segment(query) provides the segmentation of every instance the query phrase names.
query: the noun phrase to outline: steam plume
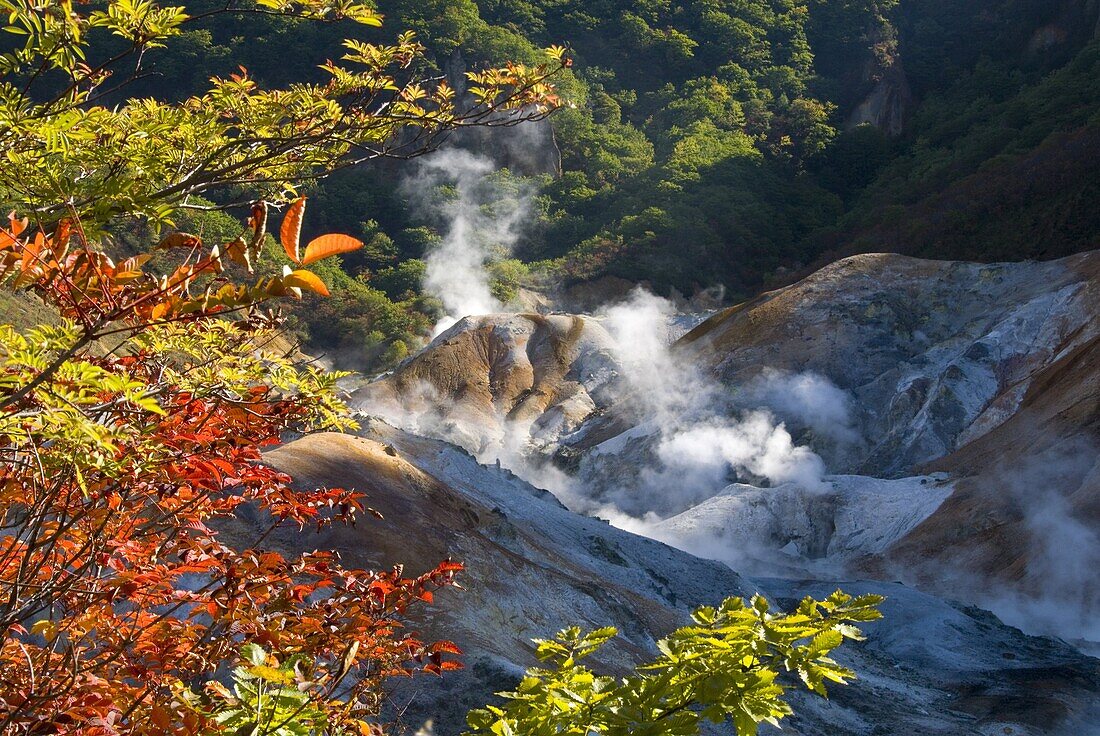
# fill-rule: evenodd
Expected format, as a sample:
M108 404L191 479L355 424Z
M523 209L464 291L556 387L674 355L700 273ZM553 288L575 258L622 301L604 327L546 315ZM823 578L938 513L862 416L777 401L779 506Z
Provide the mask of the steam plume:
M989 491L1008 495L1022 519L1025 532L1019 540L1019 551L1026 562L1026 576L1032 590L999 594L984 580L960 580L959 584L978 592L978 602L998 615L1001 619L1030 633L1049 634L1091 642L1094 650L1100 648L1100 594L1096 572L1100 567L1100 535L1080 509L1073 506L1073 498L1056 489L1096 486L1098 452L1094 442L1083 439L1072 439L1029 457L1012 459L982 480ZM942 570L945 579L957 577L954 570Z
M776 484L795 481L812 490L820 488L825 468L821 458L807 448L796 446L788 430L761 403L744 412L735 410L735 394L673 351L659 326L671 324L675 313L670 302L638 289L627 300L604 311L604 324L616 340L620 363L635 400L639 402L655 441L650 461L639 475L637 488L622 489L616 494L625 511L633 513L674 513L715 494L739 475Z
M423 286L426 292L443 302L446 314L435 326L433 337L443 332L464 316L500 312L504 306L492 295L490 278L485 266L491 260L510 254L520 235L520 227L530 211L531 191L523 184L508 192L499 185L494 173L498 169L491 159L458 148L438 151L422 159L415 176L405 182L405 189L419 210L442 223L445 229L442 241L430 249L425 258L427 267ZM436 199L441 192L448 194L442 204Z

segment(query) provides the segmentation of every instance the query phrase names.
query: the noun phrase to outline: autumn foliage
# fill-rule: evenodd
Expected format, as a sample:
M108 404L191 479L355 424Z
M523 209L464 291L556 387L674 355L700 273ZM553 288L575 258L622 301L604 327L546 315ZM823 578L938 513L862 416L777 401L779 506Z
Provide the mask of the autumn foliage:
M448 561L418 577L345 569L331 551L290 558L261 548L262 536L228 545L217 532L246 503L266 514L269 529L282 522L310 527L353 522L364 507L357 493L339 488L295 490L288 477L262 464L261 450L289 430L348 425L332 392L335 378L267 351L271 318L257 310L261 301L320 284L307 270L236 286L226 275L225 247L206 248L194 235L167 239L185 254L173 272L159 278L143 272L144 256L117 263L88 245L75 221L65 220L49 235L14 217L0 234L3 275L7 286L34 290L61 314L63 322L18 335L10 326L0 330L0 526L0 728L9 733L207 733L218 729L208 718L222 686L215 678L222 663L234 661L245 643L297 658L298 689L323 708L328 728L361 727L379 708L379 685L386 676L457 666L443 656L458 649L446 642L424 644L400 627L407 607L431 599L433 589L449 584L461 565ZM282 245L296 253L302 203L290 207ZM350 247L349 240L322 240L306 248L305 262ZM249 231L258 233L261 220L253 215Z
M470 72L466 93L414 74L425 50L408 32L389 45L349 39L337 61L324 65L325 81L269 90L246 71L211 80L208 92L176 102L121 98L158 49L212 16L280 15L290 23L334 21L376 28L382 20L371 5L344 0L235 0L197 13L147 0L96 2L6 2L0 27L13 42L0 49L0 201L15 211L0 229L0 305L34 297L43 303L41 324L22 331L0 323L0 734L373 733L385 677L457 668L451 642L422 642L403 626L408 608L432 602L434 590L450 584L462 565L447 560L422 574L346 569L332 551L286 556L264 546L265 537L280 524L311 528L354 523L367 508L353 488L302 489L263 462L262 450L292 432L353 427L335 390L339 378L278 349L280 316L264 303L329 291L309 265L363 245L349 236L330 233L300 245L306 204L297 189L341 168L381 157L405 158L426 152L449 131L470 126L516 123L546 115L559 104L549 77L566 65L560 49L551 49L547 63ZM182 212L212 206L249 211L238 237L212 242L174 226ZM136 255L113 257L112 235L133 226L160 234ZM278 273L257 267L281 209L279 239L292 264Z

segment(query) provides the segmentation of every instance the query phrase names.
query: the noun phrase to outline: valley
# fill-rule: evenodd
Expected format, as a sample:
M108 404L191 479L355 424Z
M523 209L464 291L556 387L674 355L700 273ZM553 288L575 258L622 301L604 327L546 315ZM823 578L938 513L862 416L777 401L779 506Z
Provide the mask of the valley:
M573 621L617 626L624 636L600 664L621 672L693 606L744 590L761 590L780 601L839 587L887 594L886 616L848 656L862 679L829 702L800 698L789 730L802 734L1078 733L1095 715L1100 678L1095 652L1098 477L1099 382L1093 354L1100 331L1099 254L1087 253L1054 262L980 265L871 254L842 260L794 285L711 315L680 315L671 303L640 291L590 315L520 313L465 317L391 372L351 393L364 425L358 438L312 435L269 453L268 460L306 484L355 481L388 520L364 542L358 530L319 540L377 566L415 539L421 566L445 555L468 562L471 580L431 622L467 650L471 666L417 713L434 714L441 734L455 731L461 711L442 704L477 702L528 664L526 641Z

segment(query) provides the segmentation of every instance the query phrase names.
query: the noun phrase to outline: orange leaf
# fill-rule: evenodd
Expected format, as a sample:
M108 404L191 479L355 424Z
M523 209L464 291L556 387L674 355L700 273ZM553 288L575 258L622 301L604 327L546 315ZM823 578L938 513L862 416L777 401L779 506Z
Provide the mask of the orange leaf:
M299 252L299 243L306 197L301 197L290 205L280 227L280 239L285 251L292 262L301 263Z
M301 261L302 265L307 265L321 259L338 254L357 250L363 246L362 241L346 235L336 234L329 234L317 238L310 242Z
M168 314L170 306L167 302L161 302L154 305L150 313L150 320L155 321L159 320Z
M322 296L329 296L329 291L321 279L311 272L304 270L297 270L283 277L282 282L286 287L290 288L295 287L308 289Z
M152 709L150 714L152 723L159 729L164 730L168 728L171 724L171 720L167 711L162 706L154 706Z
M43 233L40 231L36 233L34 240L27 243L24 248L22 256L21 269L25 276L30 268L38 258L39 254L45 245L45 239Z
M28 218L17 218L13 210L9 215L9 220L11 232L16 236L19 236L28 225Z
M173 232L164 237L156 247L164 249L185 247L192 248L202 245L201 239L194 235L184 232Z

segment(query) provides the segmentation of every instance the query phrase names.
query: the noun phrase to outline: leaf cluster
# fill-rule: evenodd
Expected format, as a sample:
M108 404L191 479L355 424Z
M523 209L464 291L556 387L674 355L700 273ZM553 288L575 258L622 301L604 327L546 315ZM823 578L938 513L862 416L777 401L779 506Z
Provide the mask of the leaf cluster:
M282 89L265 89L247 71L214 77L208 90L177 103L150 98L130 99L114 107L100 102L142 72L145 57L171 41L197 19L182 6L161 6L150 0L115 0L90 12L68 0L41 4L12 0L3 4L7 20L0 30L25 37L25 45L0 56L0 199L51 224L70 210L94 233L120 217L138 217L166 223L197 194L248 192L248 199L294 200L296 186L374 157L409 157L423 152L446 133L464 127L493 124L501 111L518 111L509 124L545 115L560 103L549 80L565 63L561 48L550 48L545 63L508 65L470 74L468 89L475 103L467 106L443 80L418 79L412 72L425 49L410 33L401 34L394 44L374 44L348 38L341 59L321 65L327 81L297 83ZM232 3L217 12L274 14L321 21L344 20L368 26L380 25L380 17L370 6L346 0L263 1L256 8ZM103 60L97 50L104 45L103 33L124 41L123 51Z
M19 331L0 325L0 724L12 732L68 727L123 733L203 734L221 731L245 717L241 709L276 702L288 733L345 729L377 714L383 678L418 671L438 672L458 666L446 656L459 651L450 643L426 644L402 629L407 607L432 601L432 590L448 585L462 566L448 561L418 576L345 568L331 551L287 556L260 546L277 526L351 524L367 509L354 489L293 487L289 478L262 463L261 449L291 431L353 428L335 386L340 377L273 348L279 315L259 309L264 301L309 290L328 293L320 279L305 267L240 285L235 279L254 267L266 234L268 205L258 201L240 238L207 248L197 236L176 232L162 239L163 254L183 260L166 275L147 272L148 254L117 262L92 246L75 213L48 233L15 216L0 232L0 288L32 291L61 315L60 323ZM306 690L270 689L278 668L245 672L232 708L216 717L188 694L194 682L208 681L242 644L253 660L258 646L269 647L312 679ZM280 229L284 250L303 266L361 246L355 238L322 236L298 248L304 199L292 204ZM231 545L216 532L247 509L263 523Z
M884 598L874 595L854 597L838 591L824 600L804 599L793 613L773 612L766 598L758 595L748 601L732 596L717 607L701 607L692 614L693 624L679 629L657 644L660 657L639 667L637 673L621 679L597 674L581 663L613 639L617 632L610 627L584 633L575 627L561 631L554 639L536 641L538 658L553 665L552 669L532 668L514 691L499 694L508 702L469 713L470 735L538 736L551 734L681 736L697 735L703 722L732 723L739 736L754 736L760 723L776 725L793 711L783 697L787 687L780 677L793 675L807 689L824 697L826 681L844 684L856 675L829 655L847 639L862 639L856 624L881 618L878 606Z

